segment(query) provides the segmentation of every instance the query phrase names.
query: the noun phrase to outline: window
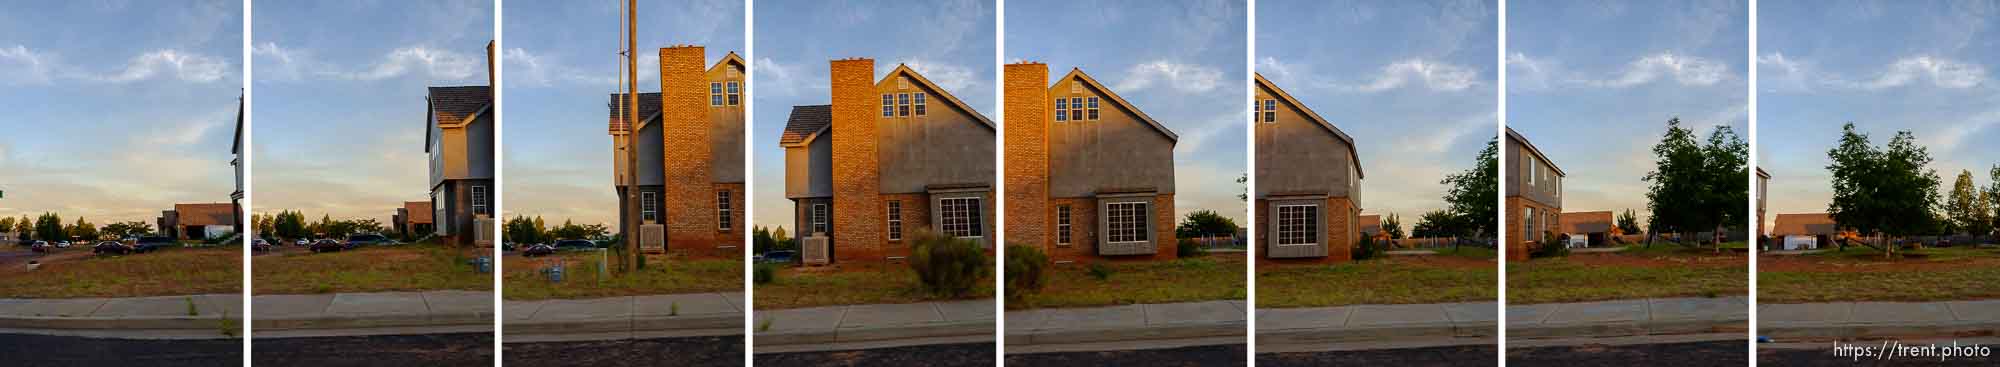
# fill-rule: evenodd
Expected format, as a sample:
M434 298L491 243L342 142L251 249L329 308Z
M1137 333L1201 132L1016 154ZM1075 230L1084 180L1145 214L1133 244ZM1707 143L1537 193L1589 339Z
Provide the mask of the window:
M916 116L922 116L926 115L926 94L921 92L914 94L914 111Z
M1068 107L1067 99L1063 98L1055 98L1055 117L1056 121L1066 121L1066 111Z
M732 229L731 216L732 209L730 200L731 196L731 192L726 190L717 191L718 225L718 230L728 230Z
M723 105L723 98L722 83L711 83L711 87L710 91L711 97L711 106L719 106Z
M1251 115L1252 123L1261 122L1261 101L1253 99L1252 104Z
M1278 207L1277 237L1279 245L1310 245L1317 244L1319 219L1318 214L1319 207L1315 205L1282 205Z
M1530 241L1535 241L1535 230L1536 216L1533 207L1523 207L1524 212L1523 217L1525 221L1523 228L1523 238L1524 238Z
M1082 112L1083 104L1081 97L1072 97L1070 100L1070 108L1069 112L1070 114L1069 119L1075 121L1079 121L1083 120Z
M898 107L898 117L906 117L910 115L911 111L911 97L909 93L901 93L897 95Z
M1098 97L1092 97L1088 97L1088 120L1099 120Z
M907 76L898 78L898 89L910 89L909 79Z
M1070 93L1074 94L1078 94L1082 93L1082 88L1081 83L1073 82L1069 84Z
M1263 121L1267 123L1275 123L1276 100L1265 100L1263 108Z
M1057 207L1057 243L1060 245L1067 245L1071 243L1071 206L1063 205Z
M894 102L892 94L883 94L881 107L882 113L882 117L894 117Z
M1535 185L1536 167L1535 169L1536 161L1530 157L1529 159L1523 159L1527 163L1524 167L1524 175L1526 178L1527 186L1531 187Z
M888 239L893 241L902 239L902 227L901 208L900 201L895 200L887 201L887 207Z
M738 82L731 81L727 83L727 105L734 106L739 105L740 99L740 90Z
M827 204L821 203L817 203L812 206L811 216L809 217L813 234L820 234L830 232L827 221L828 217L828 209Z
M642 219L645 222L657 222L657 205L655 192L640 192Z
M740 71L737 67L731 67L726 68L726 77L733 79L739 77Z
M433 218L448 218L445 214L446 210L446 206L440 204L438 197L437 192L433 191L430 198L431 203L433 207ZM451 221L447 220L441 221L434 221L434 233L441 234L445 234L449 230Z
M474 215L490 215L489 211L487 191L485 186L470 186L471 205Z
M948 198L940 199L940 227L945 234L955 237L978 237L982 236L980 199L975 197L965 197L961 198Z
M1124 242L1139 242L1148 240L1148 203L1142 202L1106 203L1107 212L1106 216L1108 231L1108 241L1113 243Z

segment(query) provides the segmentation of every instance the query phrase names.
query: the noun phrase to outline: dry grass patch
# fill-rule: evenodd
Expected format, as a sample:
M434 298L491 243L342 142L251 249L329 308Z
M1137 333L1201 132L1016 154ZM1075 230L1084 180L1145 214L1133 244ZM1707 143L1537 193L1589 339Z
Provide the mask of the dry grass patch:
M87 248L73 248L64 250L61 260L45 260L40 269L33 271L8 272L0 275L0 297L17 298L131 297L231 293L240 293L242 289L242 247L209 247L205 248L164 248L151 253L115 256L90 256Z
M1014 297L1006 302L1006 308L1015 309L1104 306L1113 305L1170 303L1221 300L1243 300L1247 298L1246 264L1243 254L1212 254L1207 256L1166 261L1125 262L1111 261L1088 265L1065 264L1051 265L1046 288L1037 294ZM1091 271L1096 266L1100 271Z
M1551 303L1670 297L1705 297L1746 296L1748 292L1748 256L1740 252L1724 251L1718 255L1713 249L1693 248L1656 244L1653 249L1633 248L1618 253L1587 253L1510 263L1508 267L1507 302L1511 304Z
M754 308L761 310L859 304L883 304L992 298L995 293L991 276L984 277L970 295L955 299L936 296L924 291L916 274L905 264L841 264L827 267L803 267L785 266L778 270L770 283L756 285L753 294Z
M686 259L678 256L647 254L646 269L620 275L595 251L560 252L555 255L532 258L510 255L503 257L504 298L510 300L537 300L715 292L742 292L743 262L739 259ZM564 281L560 283L551 282L542 270L558 263L564 264ZM605 276L599 277L599 264L605 265Z
M2000 249L1963 247L1908 250L1897 258L1885 258L1879 250L1863 247L1851 247L1845 250L1794 256L1760 256L1759 261L1759 303L1803 303L1865 301L1934 301L1992 299L2000 298L2000 274Z
M1497 299L1497 262L1490 258L1433 255L1429 256L1402 256L1329 265L1273 265L1260 267L1257 276L1258 297L1257 304L1260 308L1322 307L1364 304L1411 304L1492 301Z
M469 260L491 253L489 248L456 248L430 244L405 245L375 246L330 253L288 252L253 257L253 293L258 294L313 294L318 293L453 290L493 291L491 274L479 273Z

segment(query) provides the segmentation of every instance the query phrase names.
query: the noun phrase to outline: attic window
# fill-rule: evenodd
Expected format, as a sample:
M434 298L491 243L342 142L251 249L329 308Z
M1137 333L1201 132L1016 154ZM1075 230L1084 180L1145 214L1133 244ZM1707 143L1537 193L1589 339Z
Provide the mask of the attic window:
M731 106L739 105L740 101L740 90L738 82L731 81L727 83L727 104Z
M1074 94L1078 94L1082 93L1081 83L1072 82L1070 85L1070 93Z
M881 107L882 113L882 117L894 117L894 100L892 94L883 94Z
M908 77L900 77L898 80L898 89L910 89L909 79Z
M734 79L739 77L740 71L737 67L731 66L726 68L726 77Z
M911 95L908 93L901 93L897 95L898 109L898 117L906 117L910 115L911 111Z
M1093 121L1099 119L1098 97L1087 97L1088 106L1087 107L1088 119Z
M1266 99L1263 104L1263 121L1267 123L1271 123L1275 122L1276 100L1272 99Z
M722 84L718 82L711 84L710 92L711 96L711 106L723 106L723 93Z
M919 92L914 94L914 110L916 116L926 116L926 93Z
M1055 121L1066 121L1066 111L1068 108L1067 98L1055 98Z

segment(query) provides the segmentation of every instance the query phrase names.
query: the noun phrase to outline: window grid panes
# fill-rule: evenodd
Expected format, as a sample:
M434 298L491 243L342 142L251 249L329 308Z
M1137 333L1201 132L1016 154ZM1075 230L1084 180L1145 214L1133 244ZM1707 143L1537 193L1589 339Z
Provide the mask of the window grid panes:
M1070 120L1077 121L1083 120L1082 110L1083 112L1083 102L1081 97L1073 97L1069 99L1070 105L1069 115Z
M898 117L905 117L909 116L911 112L910 103L910 94L906 93L897 94L898 112Z
M1099 118L1098 97L1090 97L1087 99L1088 103L1087 109L1089 120L1098 120Z
M721 106L723 103L723 95L721 83L711 83L710 93L711 95L711 106Z
M1279 245L1308 245L1317 243L1319 218L1317 205L1284 205L1278 207L1278 232L1277 236Z
M490 214L488 204L486 186L471 186L470 194L472 202L472 210L475 215L486 215Z
M732 209L730 201L731 195L730 191L717 191L718 225L718 230L728 230L732 228L731 217L731 213Z
M652 222L657 220L657 204L655 200L655 192L642 192L640 196L642 212L642 219L647 222Z
M827 209L827 204L813 204L810 220L812 228L813 234L827 233L830 232L827 221L828 217Z
M881 106L882 112L882 117L894 117L894 105L893 96L890 94L883 94Z
M940 226L945 234L955 237L981 237L980 214L979 198L948 198L940 200Z
M1107 210L1108 241L1113 243L1122 242L1138 242L1147 240L1147 203L1139 202L1127 202L1106 204Z
M740 87L738 82L731 81L727 83L727 105L734 106L740 104Z
M902 239L902 227L901 208L900 201L887 201L888 240L898 240Z
M922 116L926 115L926 94L920 92L914 94L914 114L917 116Z
M1264 122L1270 123L1275 122L1276 100L1264 100L1264 110L1263 114Z
M1065 205L1057 207L1057 243L1066 245L1071 243L1071 207Z

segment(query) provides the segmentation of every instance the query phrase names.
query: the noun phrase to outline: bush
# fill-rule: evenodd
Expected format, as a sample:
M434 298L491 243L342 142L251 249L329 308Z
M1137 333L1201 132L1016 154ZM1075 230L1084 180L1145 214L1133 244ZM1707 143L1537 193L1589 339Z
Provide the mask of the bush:
M1183 238L1179 240L1177 247L1177 256L1183 258L1196 257L1206 255L1205 249L1196 241L1190 238Z
M1544 239L1538 246L1530 252L1529 257L1534 258L1562 257L1568 255L1569 251L1565 244L1567 235L1560 236L1560 238L1552 233L1544 233Z
M1047 256L1038 247L1015 244L1011 244L1006 247L1006 275L1005 286L1008 296L1012 297L1037 293L1044 288L1047 276L1046 268L1049 263Z
M929 233L918 233L914 245L910 264L926 291L936 295L955 298L967 295L979 284L979 279L987 275L991 267L983 251L975 241L961 239Z
M1088 266L1088 274L1099 281L1106 280L1111 276L1113 272L1111 268L1102 264L1093 263Z
M778 264L768 263L759 263L754 266L753 277L754 284L767 284L774 281L778 268Z
M1372 236L1363 235L1359 241L1353 256L1353 260L1365 260L1372 259L1380 255L1380 247L1375 241Z

